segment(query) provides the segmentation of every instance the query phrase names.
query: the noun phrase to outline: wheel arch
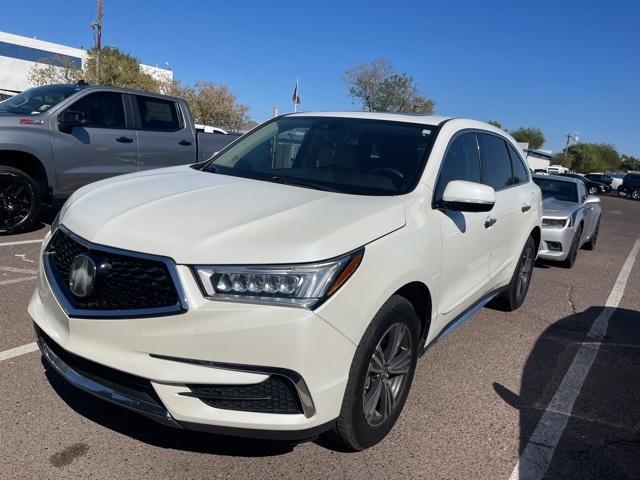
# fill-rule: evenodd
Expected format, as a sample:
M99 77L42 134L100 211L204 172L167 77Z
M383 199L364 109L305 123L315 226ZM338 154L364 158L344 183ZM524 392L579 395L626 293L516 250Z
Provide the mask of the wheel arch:
M427 285L419 281L414 281L406 284L394 292L394 295L400 295L411 303L417 316L420 321L420 346L424 345L428 335L431 324L432 306L432 299L431 294Z
M15 168L24 172L33 178L39 186L41 198L46 200L49 196L49 181L46 169L41 161L35 156L27 152L16 150L0 150L0 166L6 166Z

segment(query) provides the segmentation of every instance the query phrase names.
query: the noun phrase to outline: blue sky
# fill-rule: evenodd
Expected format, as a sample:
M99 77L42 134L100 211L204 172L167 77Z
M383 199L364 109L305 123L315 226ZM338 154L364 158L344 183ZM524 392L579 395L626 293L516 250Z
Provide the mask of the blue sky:
M291 96L296 77L299 77L303 110L359 109L346 94L341 74L351 65L385 56L397 69L413 76L426 96L435 99L437 114L500 120L507 129L533 125L542 129L547 139L546 148L557 150L563 147L567 131L579 131L580 140L613 143L621 152L640 156L640 2L631 0L601 1L546 0L462 1L435 2L426 0L398 1L270 1L250 0L241 2L169 0L141 1L105 0L104 44L112 44L137 56L143 63L163 65L168 61L178 79L188 83L203 79L226 84L237 94L239 101L250 106L255 121L267 120L276 104L282 113L291 110ZM3 2L0 30L70 45L88 47L93 44L89 24L96 14L94 0L29 0L27 14L20 2Z

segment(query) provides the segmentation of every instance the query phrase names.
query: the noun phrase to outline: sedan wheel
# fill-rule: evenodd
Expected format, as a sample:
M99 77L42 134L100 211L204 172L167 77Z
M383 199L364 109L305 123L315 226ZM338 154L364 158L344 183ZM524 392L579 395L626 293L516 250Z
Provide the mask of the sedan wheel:
M589 192L591 195L595 195L599 193L599 191L597 187L593 186L589 188Z

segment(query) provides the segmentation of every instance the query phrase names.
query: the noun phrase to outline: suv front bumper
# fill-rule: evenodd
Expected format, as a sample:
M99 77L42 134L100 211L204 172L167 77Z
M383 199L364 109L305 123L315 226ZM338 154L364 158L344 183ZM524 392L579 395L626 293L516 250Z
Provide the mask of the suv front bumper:
M58 302L41 267L38 285L29 305L29 312L41 333L39 343L45 360L66 379L83 390L172 426L268 438L307 438L328 427L339 414L356 345L317 314L306 309L209 301L203 297L190 269L179 265L177 269L189 308L186 313L161 317L105 319L70 318ZM261 384L274 375L287 378L293 386L301 405L300 413L268 413L215 407L192 394L192 386L243 386ZM123 391L108 373L114 372L149 383L151 391L141 400L139 392ZM81 369L71 359L77 359L97 366L98 374L91 368Z

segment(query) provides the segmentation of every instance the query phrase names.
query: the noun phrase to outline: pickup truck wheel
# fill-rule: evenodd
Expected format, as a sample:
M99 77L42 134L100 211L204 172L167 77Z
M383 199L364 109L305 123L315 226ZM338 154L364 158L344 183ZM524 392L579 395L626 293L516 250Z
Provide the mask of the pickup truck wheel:
M5 166L0 166L0 234L11 234L26 230L38 219L41 207L41 200L37 183L30 176L18 169Z
M536 254L535 251L535 240L530 236L527 241L523 249L514 273L510 282L507 288L496 300L496 305L501 309L507 311L513 311L519 308L525 300L531 281Z
M402 410L412 383L418 356L419 321L411 303L399 295L393 295L382 307L376 315L365 333L354 355L340 414L333 431L333 438L349 450L358 451L373 446L382 440L393 427Z

